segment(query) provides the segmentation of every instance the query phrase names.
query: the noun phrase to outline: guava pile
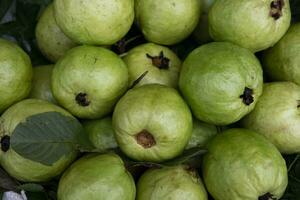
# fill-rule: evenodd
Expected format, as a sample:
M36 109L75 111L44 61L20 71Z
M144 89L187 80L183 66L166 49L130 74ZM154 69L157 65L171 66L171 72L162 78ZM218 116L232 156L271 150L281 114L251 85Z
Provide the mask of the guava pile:
M54 0L42 9L35 25L35 43L45 61L37 64L26 48L21 48L16 41L6 35L0 38L0 171L6 182L0 182L0 188L9 181L14 186L6 187L4 191L22 192L28 199L67 200L261 200L297 199L286 194L291 183L289 174L298 157L291 163L286 159L300 152L300 24L292 20L290 0ZM30 197L34 193L41 193L40 197Z

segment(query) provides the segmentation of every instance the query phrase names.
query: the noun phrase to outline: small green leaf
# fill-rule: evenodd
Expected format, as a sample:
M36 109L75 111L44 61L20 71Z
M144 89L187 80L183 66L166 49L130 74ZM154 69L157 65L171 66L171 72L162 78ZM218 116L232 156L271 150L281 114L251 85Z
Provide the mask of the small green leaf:
M34 183L27 183L23 184L17 187L20 190L22 190L30 192L44 192L44 187L42 185Z
M22 156L26 158L34 161L39 162L45 165L51 165L57 161L62 157L71 153L77 150L84 149L91 149L92 145L90 142L81 125L75 118L66 116L60 113L56 112L47 112L45 113L39 114L28 117L25 122L19 123L13 132L10 140L12 149Z

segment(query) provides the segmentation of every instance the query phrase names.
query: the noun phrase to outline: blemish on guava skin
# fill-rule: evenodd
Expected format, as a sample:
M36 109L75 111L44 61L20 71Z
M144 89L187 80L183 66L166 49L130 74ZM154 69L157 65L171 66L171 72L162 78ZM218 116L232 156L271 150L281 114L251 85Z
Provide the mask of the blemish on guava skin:
M276 20L278 20L282 15L282 10L285 4L284 0L275 0L271 2L270 8L271 8L270 12L270 16L271 16Z
M245 87L244 92L241 96L240 94L240 98L244 101L242 102L248 106L255 101L254 100L254 99L252 95L253 95L253 90L247 87Z
M80 93L76 95L75 99L77 103L81 106L85 107L90 105L90 101L88 99L88 95L85 93Z
M167 69L169 68L170 58L169 60L166 56L165 58L164 54L162 50L158 56L152 56L147 53L146 55L147 57L148 58L152 60L152 64L160 69Z
M1 144L1 149L3 152L7 152L9 150L10 146L10 136L6 135L2 137L0 142Z
M271 193L267 193L263 195L258 198L258 200L277 200L277 198L275 198Z
M156 145L156 142L154 138L151 133L150 133L146 130L142 130L142 131L137 134L136 134L135 138L136 138L137 143L146 149L150 148Z

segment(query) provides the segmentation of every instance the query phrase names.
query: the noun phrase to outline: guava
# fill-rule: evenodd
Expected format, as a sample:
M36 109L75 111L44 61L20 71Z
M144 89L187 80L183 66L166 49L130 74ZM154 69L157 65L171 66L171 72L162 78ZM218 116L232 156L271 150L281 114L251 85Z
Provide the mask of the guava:
M216 200L279 200L287 187L288 179L287 169L285 161L275 146L264 137L250 130L244 129L229 129L213 138L208 145L208 151L203 160L203 176L206 187L208 191L213 197Z
M32 67L31 62L29 57L18 45L14 43L0 38L0 89L1 96L0 101L0 113L1 113L10 106L15 103L25 98L29 95L31 87L32 75Z
M157 0L135 0L135 11L136 21L138 25L145 37L148 41L160 44L166 45L170 45L175 44L180 42L189 36L193 31L197 25L200 17L201 11L201 4L199 0L163 0L165 1Z
M86 132L89 136L89 138L92 143L97 150L103 151L103 152L117 147L117 143L114 136L114 131L112 125L112 121L111 117L106 117L102 119L92 120L87 120L82 123L84 128Z
M29 97L30 98L40 99L48 101L52 103L56 103L56 101L53 96L51 89L51 78L54 65L47 65L43 66L38 66L33 68L33 79L31 91Z
M160 200L164 199L177 200L207 200L207 194L203 184L196 170L192 169L187 166L176 166L172 167L167 167L156 169L151 169L146 171L141 177L138 182L137 187L137 200Z
M19 124L25 121L29 117L38 114L49 112L58 112L68 117L72 117L70 113L59 107L55 105L43 100L33 99L28 99L19 102L8 109L4 112L0 119L0 133L1 139L0 162L1 166L13 177L21 181L30 182L40 182L47 181L56 176L62 173L69 164L76 158L77 152L75 151L68 155L63 157L56 162L51 166L45 165L38 162L33 161L23 157L13 150L10 146L10 137L17 126Z
M257 52L268 48L276 44L289 28L291 19L291 14L289 0L246 0L217 0L210 9L209 14L209 28L210 34L215 41L228 41L249 49L254 52Z
M218 130L216 126L202 122L194 118L193 121L193 127L192 134L187 146L186 145L186 149L195 148L193 147L205 148L207 144L218 132Z
M59 182L58 191L58 200L122 200L135 200L136 190L134 181L131 175L126 169L123 162L120 157L115 154L104 154L100 155L94 154L90 154L85 156L78 160L69 167L64 173Z
M282 153L289 154L296 153L300 153L300 118L298 118L299 107L300 103L300 86L297 85L291 82L274 82L272 83L266 83L264 86L264 91L256 106L253 111L244 118L241 123L243 127L254 130L268 138L279 150Z
M146 84L156 83L173 87L177 87L179 74L181 66L181 61L174 52L169 49L169 48L151 43L147 43L136 47L129 51L123 59L127 65L129 73L129 81L131 86L142 74L146 73L145 75L137 85L140 86Z
M300 23L291 25L291 26L286 34L275 46L269 49L264 52L262 61L264 70L270 79L276 81L291 81L300 84L300 59L299 55L300 51Z
M184 97L196 118L207 123L218 125L227 125L235 122L239 120L253 109L258 99L262 92L263 84L263 76L260 63L253 53L246 49L230 43L224 42L215 42L201 46L190 53L184 62L182 68L180 75L179 84L180 89Z
M96 0L83 1L81 0L54 0L54 6L55 16L57 23L64 33L74 41L84 44L97 45L111 45L115 43L123 37L124 37L131 27L134 19L134 0L113 0L115 1L107 0L102 1Z
M55 19L54 14L54 9L53 4L50 4L43 12L37 24L35 33L38 46L41 51L46 58L55 63L56 62L62 57L63 57L68 50L76 46L76 43L74 42L64 34L58 26Z
M80 46L74 48L67 52L65 56L57 62L53 70L51 85L53 94L58 103L67 109L74 115L80 118L95 119L103 117L112 111L114 106L117 101L126 91L128 87L128 70L125 64L120 57L111 51L101 47L85 46Z
M192 116L188 107L177 91L175 89L165 86L157 84L149 84L129 90L119 101L116 106L113 115L113 127L115 131L115 136L120 149L128 156L136 160L143 161L161 162L175 157L182 153L191 136L192 130Z

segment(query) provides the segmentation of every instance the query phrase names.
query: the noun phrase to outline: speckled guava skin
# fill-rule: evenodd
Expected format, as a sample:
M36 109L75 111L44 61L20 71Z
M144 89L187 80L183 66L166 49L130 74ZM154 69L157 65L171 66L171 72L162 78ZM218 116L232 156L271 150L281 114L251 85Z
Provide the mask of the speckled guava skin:
M186 38L190 35L197 25L201 12L201 4L199 0L163 0L165 1L157 0L135 0L135 11L136 21L141 30L148 41L164 45L170 45L178 43Z
M124 62L116 54L111 51L101 47L87 46L80 46L72 49L61 59L56 64L53 70L51 85L53 94L57 101L74 115L80 118L95 119L103 117L112 111L116 102L127 89L128 85L128 70Z
M296 153L300 153L300 125L298 116L299 110L300 91L300 87L294 83L290 82L274 82L272 83L266 83L264 86L264 90L263 94L259 100L254 110L243 119L242 122L243 127L254 130L268 138L281 152L287 154Z
M280 199L284 192L287 186L288 180L286 163L280 153L273 144L269 142L266 138L252 131L245 129L230 129L214 137L208 145L208 153L204 156L203 165L203 176L206 187L209 193L213 196L215 200L247 200L270 199L272 194L273 199ZM270 198L263 198L267 196Z
M180 69L181 67L181 62L175 53L168 48L163 46L157 45L153 43L148 43L136 47L129 51L123 59L127 65L129 73L129 81L131 86L134 81L138 79L144 72L148 71L147 75L136 85L139 86L154 83L160 84L172 87L177 87ZM169 59L168 66L164 67L162 66L161 68L153 64L152 59L148 56L154 57L158 57L162 51L163 55L166 59Z
M55 16L57 23L64 33L74 41L84 44L97 45L112 45L122 38L129 31L134 19L134 0L90 0L86 1L78 0L54 0L54 6Z
M262 92L263 82L263 78L261 66L258 60L253 53L246 49L230 43L224 42L215 42L201 46L188 55L187 59L184 61L180 75L179 84L180 89L186 101L189 105L196 118L207 123L218 125L227 125L236 122L253 109L258 99ZM245 99L242 97L248 89L252 89L248 98ZM252 101L247 103L247 99Z
M283 36L290 26L291 14L289 0L247 0L217 0L213 5L209 12L209 26L210 34L215 41L228 41L249 49L254 52L260 51L272 46ZM283 2L283 6L280 10L281 16L278 15L272 16L271 5L277 4L282 6L281 2Z
M131 175L126 169L123 162L120 157L115 154L107 154L97 155L91 154L81 158L70 166L63 175L60 180L58 188L58 200L128 200L135 200L136 190L134 181Z
M31 62L29 57L18 45L14 43L0 38L0 89L1 96L0 101L0 114L11 105L25 98L29 95L31 87L32 75L32 67Z
M76 43L74 42L64 34L58 26L55 19L54 15L54 11L53 4L50 4L43 12L37 24L35 33L38 46L41 51L46 58L55 63L56 62L62 57L63 57L68 50L76 46Z
M299 57L300 49L300 23L291 25L288 31L280 41L273 47L265 51L263 57L262 61L265 72L271 80L276 81L290 81L300 84L300 55Z
M130 90L120 99L115 108L113 115L113 124L118 144L122 151L131 158L141 161L148 161L159 162L173 158L177 156L183 151L191 136L192 128L192 117L189 108L176 90L159 84L149 84ZM150 133L155 141L152 145L145 147L139 143L138 136L144 131Z
M33 78L31 91L29 97L30 98L40 99L48 101L52 103L56 103L56 101L53 96L51 89L51 78L54 65L47 65L43 66L38 66L33 68Z
M151 169L145 172L141 177L138 182L137 187L137 200L160 200L164 199L173 200L207 200L207 194L203 184L201 180L196 171L190 169L186 166L176 166L174 167L167 167L159 169Z
M89 136L89 138L92 143L96 149L103 152L117 147L118 146L114 135L114 131L112 125L112 121L111 117L105 117L105 118L93 120L85 120L82 124L86 132Z
M47 181L58 175L62 173L69 164L76 158L77 152L74 151L72 154L63 157L51 166L44 165L40 163L27 159L23 157L10 148L7 152L0 151L0 163L3 168L13 177L21 181L32 182L42 182ZM0 136L2 137L5 135L11 135L18 124L25 121L27 118L36 114L39 114L47 112L58 112L66 116L72 117L70 113L59 107L46 101L35 99L27 99L20 102L12 106L4 112L0 119Z

